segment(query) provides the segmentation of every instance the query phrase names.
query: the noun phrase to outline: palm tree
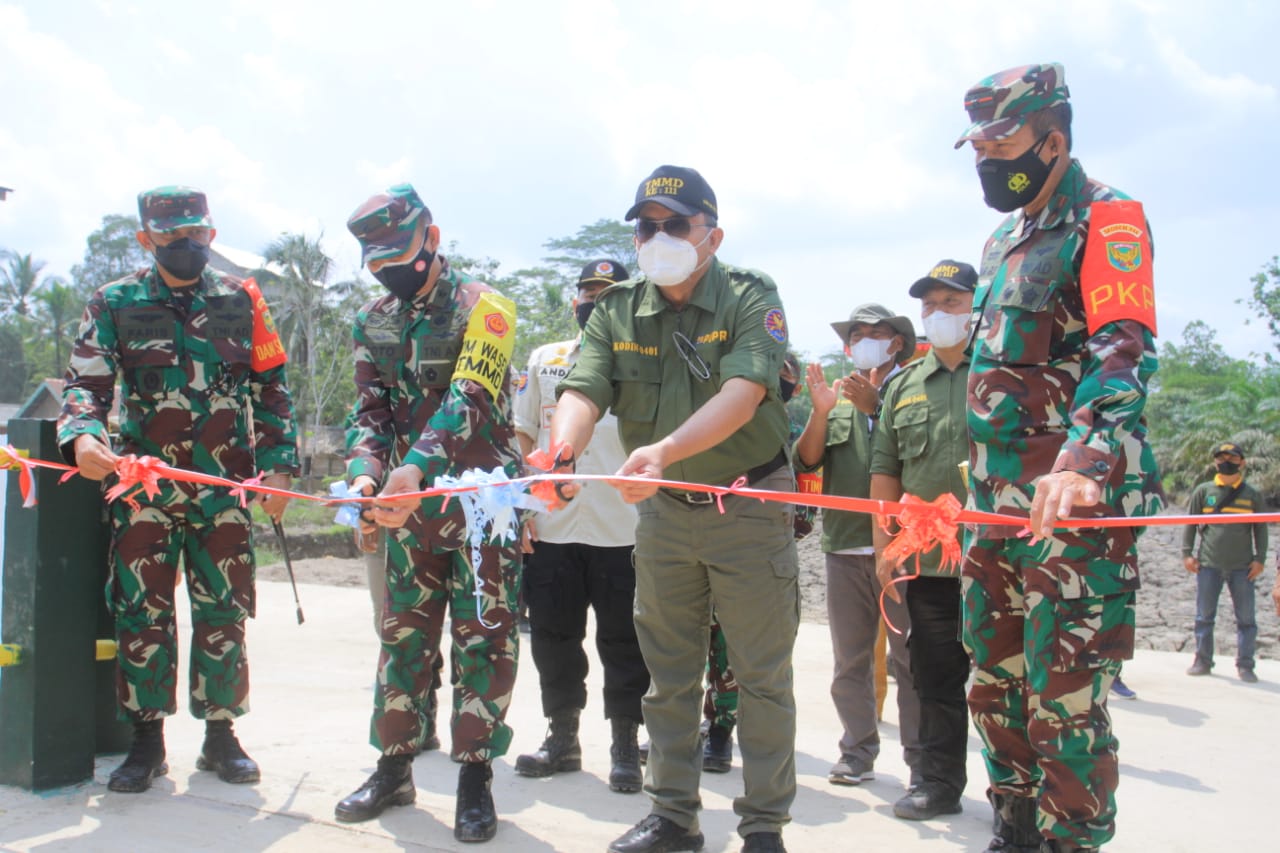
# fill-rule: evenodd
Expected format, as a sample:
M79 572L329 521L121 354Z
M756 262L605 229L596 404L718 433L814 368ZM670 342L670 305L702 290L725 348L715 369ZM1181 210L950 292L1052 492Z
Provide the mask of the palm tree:
M43 283L39 277L46 264L42 261L35 261L31 254L21 255L11 251L4 251L2 256L5 266L0 269L0 315L14 314L26 318L30 310L30 302L35 292Z
M40 313L53 339L55 351L54 368L50 375L57 375L65 366L64 353L64 343L79 312L82 304L74 288L59 278L48 278L46 286L35 295L40 307Z

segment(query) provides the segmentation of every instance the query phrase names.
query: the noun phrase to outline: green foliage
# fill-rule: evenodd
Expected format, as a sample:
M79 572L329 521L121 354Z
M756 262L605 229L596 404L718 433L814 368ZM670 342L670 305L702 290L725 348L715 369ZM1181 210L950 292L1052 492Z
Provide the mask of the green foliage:
M1280 350L1280 256L1273 256L1251 280L1252 288L1247 304L1266 324L1276 347ZM1273 358L1267 353L1268 360Z
M29 369L25 354L23 335L18 323L12 319L0 319L0 402L11 403L21 402L25 399Z
M89 235L82 263L71 267L72 286L82 305L97 287L120 278L132 272L150 265L151 257L136 240L136 233L140 228L139 220L134 215L110 214L103 217L101 228Z

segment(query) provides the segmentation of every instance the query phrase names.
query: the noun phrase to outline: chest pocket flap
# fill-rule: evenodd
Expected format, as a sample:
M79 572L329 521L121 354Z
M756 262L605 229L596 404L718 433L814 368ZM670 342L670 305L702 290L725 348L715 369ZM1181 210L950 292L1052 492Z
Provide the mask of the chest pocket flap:
M909 405L894 413L893 422L898 444L899 457L904 460L917 458L924 454L928 446L929 422L929 408L927 403L922 402Z
M116 309L115 319L120 356L123 368L162 367L177 365L175 315L168 308L161 306L132 306Z
M855 420L856 409L853 405L837 403L828 415L826 445L831 446L841 445L847 442L850 438Z
M657 355L627 352L617 352L614 359L612 378L614 389L613 411L620 420L651 423L656 419L661 383L661 370Z

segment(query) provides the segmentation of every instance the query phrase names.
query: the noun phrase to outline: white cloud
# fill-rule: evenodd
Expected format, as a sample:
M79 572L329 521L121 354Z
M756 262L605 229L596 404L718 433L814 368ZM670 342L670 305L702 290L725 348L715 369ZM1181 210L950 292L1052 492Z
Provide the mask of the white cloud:
M1273 84L1258 82L1239 72L1223 75L1210 72L1188 54L1181 44L1168 37L1158 37L1156 41L1160 58L1171 75L1189 89L1216 102L1238 107L1254 108L1261 102L1274 102L1278 91Z
M252 90L257 98L266 100L281 111L297 115L303 113L308 87L304 77L298 74L288 72L282 69L274 56L250 53L243 56L242 61L254 85Z

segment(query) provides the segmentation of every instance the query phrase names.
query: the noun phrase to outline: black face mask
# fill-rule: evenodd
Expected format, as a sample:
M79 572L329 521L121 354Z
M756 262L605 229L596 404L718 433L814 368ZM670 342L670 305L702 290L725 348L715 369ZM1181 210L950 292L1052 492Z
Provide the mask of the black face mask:
M595 307L595 301L589 302L580 302L574 308L576 321L580 329L584 328Z
M435 252L428 252L424 246L418 255L409 263L383 267L373 274L375 278L394 295L406 303L411 302L426 283L435 257Z
M785 403L789 401L793 397L797 387L797 383L780 379L780 394L781 400Z
M976 165L986 204L998 211L1008 213L1025 206L1037 197L1058 159L1056 155L1047 165L1037 156L1048 138L1048 133L1017 158L1009 159L985 158Z
M1232 476L1239 473L1241 467L1240 463L1224 460L1216 462L1216 469L1221 475Z
M190 238L183 238L163 246L156 244L155 251L155 259L162 268L179 281L190 281L198 278L208 263L209 257L209 246L201 244Z

